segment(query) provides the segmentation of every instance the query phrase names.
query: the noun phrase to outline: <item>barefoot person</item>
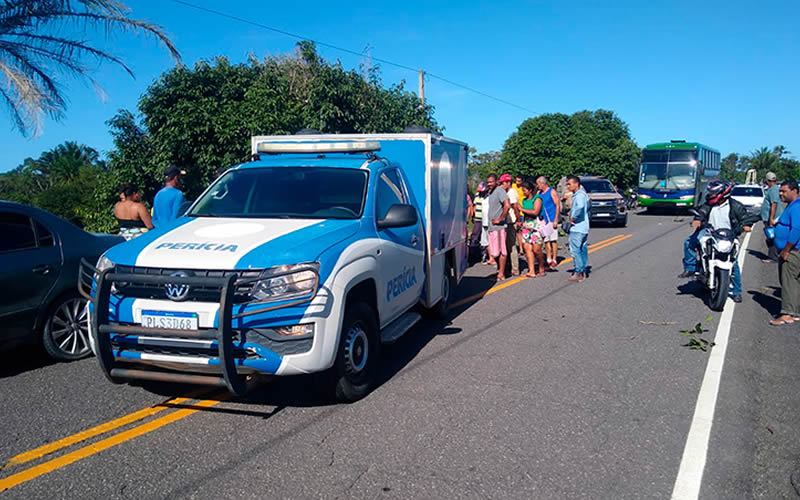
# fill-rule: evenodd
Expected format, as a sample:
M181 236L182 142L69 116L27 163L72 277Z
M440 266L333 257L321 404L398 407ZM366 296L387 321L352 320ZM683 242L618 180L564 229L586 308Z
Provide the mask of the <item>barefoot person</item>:
M524 197L521 202L520 210L522 217L521 237L525 254L528 262L528 273L525 275L530 278L534 278L538 276L544 276L544 259L542 249L543 239L538 228L544 223L540 217L542 210L542 198L538 194L534 195L534 185L530 182L526 181L522 183L522 189ZM539 273L535 275L534 262L534 257L538 263L539 269Z
M545 176L539 176L536 181L542 200L542 218L545 224L550 224L553 229L541 230L544 242L543 244L546 255L547 264L550 269L554 270L558 264L557 258L558 242L558 227L559 215L561 211L561 205L560 198L556 190L549 186Z

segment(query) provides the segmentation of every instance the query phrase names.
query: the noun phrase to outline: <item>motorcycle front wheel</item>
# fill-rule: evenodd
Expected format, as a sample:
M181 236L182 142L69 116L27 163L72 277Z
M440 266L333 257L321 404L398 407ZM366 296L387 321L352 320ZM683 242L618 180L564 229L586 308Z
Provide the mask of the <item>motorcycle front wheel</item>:
M724 307L729 292L731 275L730 271L716 267L714 270L715 275L714 280L715 287L711 289L710 308L715 311L721 311Z

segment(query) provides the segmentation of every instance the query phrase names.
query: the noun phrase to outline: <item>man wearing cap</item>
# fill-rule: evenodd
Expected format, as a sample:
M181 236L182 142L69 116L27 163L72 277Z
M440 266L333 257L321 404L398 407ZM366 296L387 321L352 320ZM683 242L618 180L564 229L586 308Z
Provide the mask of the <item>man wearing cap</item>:
M505 270L507 259L506 234L507 220L507 216L510 210L510 205L507 193L507 188L502 184L498 184L497 175L492 173L487 176L487 185L490 193L485 202L484 212L488 213L489 223L488 229L489 241L489 254L491 259L496 259L498 266L497 281L505 280ZM510 188L510 181L506 184Z
M183 192L178 189L181 177L185 172L173 165L169 165L164 171L165 183L164 187L156 194L153 204L153 215L152 220L155 228L165 225L175 219L180 215L179 210L184 200Z
M783 211L783 204L780 198L780 189L777 182L777 178L776 174L772 172L768 172L765 177L767 187L761 209L761 219L763 222L767 248L768 248L768 258L763 260L764 263L778 262L779 258L778 251L775 246L775 227L779 218Z

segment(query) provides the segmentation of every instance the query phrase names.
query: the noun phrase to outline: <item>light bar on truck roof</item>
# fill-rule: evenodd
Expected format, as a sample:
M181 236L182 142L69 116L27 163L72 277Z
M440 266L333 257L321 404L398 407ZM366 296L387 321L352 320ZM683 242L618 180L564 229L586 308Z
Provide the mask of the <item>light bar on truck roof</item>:
M316 142L312 143L304 142L278 143L264 142L258 143L257 150L260 153L270 154L289 153L312 153L316 154L325 153L352 153L377 151L381 149L380 143L375 141L348 141L346 142Z

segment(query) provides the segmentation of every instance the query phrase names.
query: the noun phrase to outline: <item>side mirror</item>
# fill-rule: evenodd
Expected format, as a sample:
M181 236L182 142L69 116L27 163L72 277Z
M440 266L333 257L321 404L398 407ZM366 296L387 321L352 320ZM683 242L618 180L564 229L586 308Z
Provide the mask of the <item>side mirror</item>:
M384 218L377 220L377 226L378 230L381 230L389 228L395 228L406 227L414 225L418 222L418 217L416 209L412 206L407 204L394 204L389 209Z

